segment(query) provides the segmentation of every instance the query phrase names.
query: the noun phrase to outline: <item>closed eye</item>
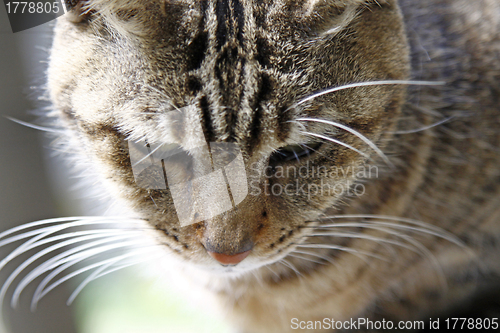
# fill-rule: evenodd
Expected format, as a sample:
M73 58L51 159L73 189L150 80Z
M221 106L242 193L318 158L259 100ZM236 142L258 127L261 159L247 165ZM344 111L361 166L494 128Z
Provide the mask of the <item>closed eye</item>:
M270 163L277 164L294 160L299 161L304 158L308 157L315 153L321 146L323 142L314 142L306 144L289 145L281 148L277 150L271 155L270 159Z

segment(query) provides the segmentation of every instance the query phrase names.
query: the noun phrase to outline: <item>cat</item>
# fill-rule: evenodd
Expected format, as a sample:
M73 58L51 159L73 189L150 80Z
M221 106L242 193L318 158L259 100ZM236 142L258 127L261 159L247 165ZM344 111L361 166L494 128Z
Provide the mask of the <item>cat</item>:
M479 294L499 286L500 117L500 2L496 0L297 0L258 1L252 0L127 0L66 1L71 11L57 20L48 74L48 87L54 110L51 115L68 145L93 180L100 179L107 193L149 230L151 243L180 261L179 274L214 297L214 301L226 311L228 321L240 332L289 332L299 329L328 333L334 329L377 330L376 325L337 327L329 319L341 322L362 319L377 321L427 320L448 314Z

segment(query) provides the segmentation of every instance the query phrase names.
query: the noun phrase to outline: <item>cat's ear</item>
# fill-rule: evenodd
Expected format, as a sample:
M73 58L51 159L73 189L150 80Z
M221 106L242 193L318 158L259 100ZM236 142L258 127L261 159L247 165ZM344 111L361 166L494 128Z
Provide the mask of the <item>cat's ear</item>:
M176 36L180 21L185 13L190 11L192 4L185 0L166 0L158 1L136 0L64 0L69 8L70 21L78 22L96 18L96 22L104 26L109 33L132 39L150 37L160 33L162 38L168 38L164 36Z
M69 20L74 23L83 23L88 21L93 13L94 12L92 8L89 0L65 0L64 3L68 13L66 14L68 19Z
M377 6L387 2L387 0L308 0L304 2L303 13L304 11L303 21L308 28L317 35L334 35L341 31L353 21L363 8L366 8L374 5Z
M119 35L133 38L147 34L146 27L144 23L147 11L144 9L148 2L147 1L133 0L123 1L125 0L64 0L68 11L67 18L70 22L77 24L85 24L95 19L101 24L106 26L108 32Z

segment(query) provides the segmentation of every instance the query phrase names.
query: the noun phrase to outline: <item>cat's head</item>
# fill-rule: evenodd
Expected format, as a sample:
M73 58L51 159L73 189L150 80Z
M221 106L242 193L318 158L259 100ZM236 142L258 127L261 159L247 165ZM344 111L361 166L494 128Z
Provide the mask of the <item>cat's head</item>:
M223 0L127 0L72 1L71 12L58 19L49 70L49 87L58 115L69 130L82 153L97 166L112 195L125 200L158 231L159 240L188 261L213 270L245 271L281 259L311 231L307 227L324 211L346 196L358 176L351 171L375 160L384 161L383 154L376 146L382 145L398 116L404 97L404 88L394 84L377 84L378 81L405 80L408 75L408 52L401 15L396 1L332 0L270 1Z

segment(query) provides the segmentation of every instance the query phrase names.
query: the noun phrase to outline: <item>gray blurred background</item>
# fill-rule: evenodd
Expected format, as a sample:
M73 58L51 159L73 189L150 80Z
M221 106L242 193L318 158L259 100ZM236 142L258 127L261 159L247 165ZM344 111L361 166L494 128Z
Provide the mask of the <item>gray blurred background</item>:
M61 209L57 210L52 194L54 190L49 183L45 172L48 162L42 152L49 144L48 140L42 140L43 134L36 130L24 127L5 118L7 116L34 123L37 117L31 114L44 105L36 100L45 80L46 59L51 42L51 23L16 34L12 33L4 7L0 4L0 68L0 219L0 232L21 224L46 218L61 216ZM73 321L72 308L65 305L70 293L64 286L48 294L34 314L29 311L29 303L34 287L28 289L21 301L21 306L16 311L10 308L8 300L4 301L3 316L6 328L0 327L1 332L10 333L71 333L76 332ZM5 267L0 273L0 285L15 268L16 262ZM14 247L0 248L0 258L4 258ZM7 294L7 298L12 294L12 290Z

